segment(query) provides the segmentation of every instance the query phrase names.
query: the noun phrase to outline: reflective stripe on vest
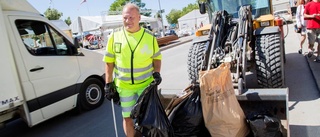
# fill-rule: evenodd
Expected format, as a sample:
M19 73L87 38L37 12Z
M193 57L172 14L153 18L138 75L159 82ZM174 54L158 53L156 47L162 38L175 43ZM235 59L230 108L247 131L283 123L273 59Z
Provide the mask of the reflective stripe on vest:
M112 54L106 51L105 52L105 56L112 58L116 57Z
M152 68L153 66L153 64L150 64L150 65L144 68L137 68L131 69L118 67L116 64L115 67L118 71L120 71L124 73L130 73L131 71L132 69L134 74L135 73L144 72Z
M158 52L153 55L152 58L154 58L162 54L161 53L159 50Z
M152 75L152 71L151 71L153 67L153 64L150 64L150 65L144 68L135 68L133 69L125 68L117 67L119 66L115 65L115 74L116 78L118 78L120 80L130 82L131 79L132 81L131 77L129 77L132 72L133 74L133 80L138 82L139 84L141 80L142 81L143 81L147 78L151 77ZM148 71L149 69L149 72ZM120 75L121 74L123 75Z
M146 81L144 80L152 76L152 72L148 72L148 73L141 75L142 76L133 77L133 80L137 82L134 83L140 83L144 81ZM119 75L119 73L115 73L115 77L119 79L120 80L130 82L132 79L131 77L123 76Z

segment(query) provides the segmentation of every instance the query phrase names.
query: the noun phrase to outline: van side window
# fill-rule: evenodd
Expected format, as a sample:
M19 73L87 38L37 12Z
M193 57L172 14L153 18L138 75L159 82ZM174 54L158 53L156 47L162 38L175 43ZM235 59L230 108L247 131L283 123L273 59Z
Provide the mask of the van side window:
M71 45L71 43L55 30L44 22L29 20L16 20L15 23L16 25L22 40L26 48L29 52L31 54L37 56L43 56L62 55L71 55L71 52L67 45Z

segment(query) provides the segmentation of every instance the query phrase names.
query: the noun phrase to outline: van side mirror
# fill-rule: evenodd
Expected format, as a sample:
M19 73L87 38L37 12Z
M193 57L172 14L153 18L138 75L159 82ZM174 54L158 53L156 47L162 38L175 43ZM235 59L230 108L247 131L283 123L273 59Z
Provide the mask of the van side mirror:
M73 55L77 55L78 53L78 48L74 46L71 46L71 51Z
M80 48L79 45L78 39L76 38L74 38L74 46L71 46L71 50L72 54L78 54L79 52L78 53L78 48Z
M199 9L201 14L205 14L206 12L206 7L205 3L201 2L203 3L199 3Z
M74 46L77 48L81 47L79 46L79 42L77 37L75 37L74 40Z

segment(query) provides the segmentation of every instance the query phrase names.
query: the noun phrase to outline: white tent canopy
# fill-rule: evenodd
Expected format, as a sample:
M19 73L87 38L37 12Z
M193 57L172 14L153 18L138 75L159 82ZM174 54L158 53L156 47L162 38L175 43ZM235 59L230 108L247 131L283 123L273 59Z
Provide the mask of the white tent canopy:
M77 33L82 32L91 31L99 29L99 28L102 24L102 21L101 16L79 16L77 19L73 20L71 24L70 23L70 27L73 33ZM81 30L83 31L79 31L79 29Z
M179 29L182 30L195 30L200 27L201 22L203 25L208 24L209 24L209 18L207 13L205 14L201 14L199 10L200 9L195 9L197 10L194 10L181 17L178 19Z
M83 32L90 31L98 30L101 26L102 27L105 29L109 29L116 28L122 26L122 15L111 15L107 16L79 16L76 20L72 21L72 23L70 26L71 29L73 33ZM157 19L141 15L141 21L139 22L146 22L150 23L152 28L157 27L158 27L158 23ZM80 32L79 30L80 28ZM82 32L81 30L82 28Z
M71 29L70 28L66 23L65 21L61 20L50 20L52 24L53 24L68 35L68 36L72 37Z
M70 30L70 27L62 20L50 20L52 23L60 29L63 30Z

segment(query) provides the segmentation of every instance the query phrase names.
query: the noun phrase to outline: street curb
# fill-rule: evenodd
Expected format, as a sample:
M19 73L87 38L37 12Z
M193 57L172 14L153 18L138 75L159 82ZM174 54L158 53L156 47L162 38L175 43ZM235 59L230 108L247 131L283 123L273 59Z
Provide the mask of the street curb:
M164 46L160 47L160 51L166 50L174 47L191 41L194 39L189 39L187 40L181 41L181 40L178 42Z
M315 62L312 62L312 60L306 56L305 57L305 58L308 63L309 68L312 73L312 76L314 80L317 87L318 92L320 93L320 81L319 77L320 75L316 73L318 72L316 71L320 71L320 70L318 70L314 67L313 66L313 65L317 65L318 64L310 64ZM318 66L319 65L320 65L319 63Z

